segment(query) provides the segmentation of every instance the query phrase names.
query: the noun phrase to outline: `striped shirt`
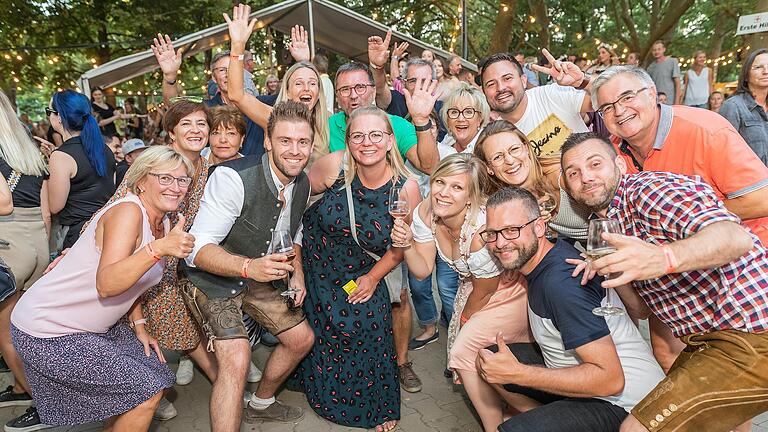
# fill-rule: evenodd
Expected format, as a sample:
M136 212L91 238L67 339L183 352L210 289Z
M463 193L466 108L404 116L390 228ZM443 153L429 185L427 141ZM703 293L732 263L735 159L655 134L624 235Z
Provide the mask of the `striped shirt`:
M671 328L676 337L730 329L756 333L768 330L768 251L750 230L754 243L753 249L740 258L717 268L664 275L656 279L633 282L633 286L658 318ZM607 213L609 218L618 220L624 233L656 245L666 244L690 237L709 225L721 221L741 222L739 218L727 210L712 188L698 178L660 172L644 172L622 177Z

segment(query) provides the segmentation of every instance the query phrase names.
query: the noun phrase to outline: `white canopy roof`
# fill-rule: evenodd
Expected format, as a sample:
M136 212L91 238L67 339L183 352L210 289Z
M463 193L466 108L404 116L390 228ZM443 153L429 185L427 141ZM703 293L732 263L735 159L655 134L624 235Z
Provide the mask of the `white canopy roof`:
M367 39L369 35L384 35L389 28L384 25L344 7L328 0L288 0L252 13L250 17L259 19L258 28L270 27L285 34L290 34L290 29L295 25L302 25L309 30L311 46L320 46L349 58L367 63ZM159 67L151 50L147 50L119 58L106 63L83 74L78 83L84 93L89 94L92 87L110 87L152 71ZM226 22L185 36L173 41L174 48L183 48L185 57L210 49L227 41L229 37ZM413 48L432 50L437 57L446 59L452 54L399 32L393 31L392 42L407 41ZM475 70L475 65L463 60L464 67Z

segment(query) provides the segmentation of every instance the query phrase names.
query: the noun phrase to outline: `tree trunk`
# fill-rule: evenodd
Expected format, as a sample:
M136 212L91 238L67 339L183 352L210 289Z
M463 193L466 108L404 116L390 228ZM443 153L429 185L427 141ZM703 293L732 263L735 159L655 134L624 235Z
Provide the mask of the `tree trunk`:
M547 11L547 8L544 0L529 0L530 9L534 12L534 15L541 28L539 35L541 42L541 48L545 48L549 51L550 45L550 36L548 28L550 21Z
M488 50L488 54L508 51L512 38L511 28L515 18L514 14L517 6L517 0L500 0L498 12L491 37L491 41Z

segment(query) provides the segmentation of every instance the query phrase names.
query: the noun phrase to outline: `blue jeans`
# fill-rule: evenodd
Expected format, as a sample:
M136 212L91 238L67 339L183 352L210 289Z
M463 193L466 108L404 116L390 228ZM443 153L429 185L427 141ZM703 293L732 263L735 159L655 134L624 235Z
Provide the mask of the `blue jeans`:
M409 273L409 281L414 308L419 322L422 326L436 324L438 320L438 314L432 291L432 277L430 276L422 280L418 279ZM435 264L438 291L442 305L442 312L449 323L453 312L453 306L456 294L458 290L458 274L444 261L438 255Z

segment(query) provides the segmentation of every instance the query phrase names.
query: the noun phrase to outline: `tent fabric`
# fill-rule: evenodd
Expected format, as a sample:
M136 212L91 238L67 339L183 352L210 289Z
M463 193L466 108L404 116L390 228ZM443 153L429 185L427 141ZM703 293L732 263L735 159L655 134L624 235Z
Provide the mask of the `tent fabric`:
M292 27L298 24L310 30L310 22L309 11L312 10L315 47L320 47L358 61L367 63L367 36L372 35L384 35L388 27L340 5L327 0L288 0L252 13L250 17L258 19L257 29L269 27L288 35ZM78 83L84 93L90 94L90 89L97 87L111 87L159 68L152 51L148 50L118 58L88 71L81 76ZM183 36L173 42L175 49L184 48L183 52L185 57L207 50L224 43L229 39L226 22L218 25ZM392 31L392 42L408 42L412 48L433 50L436 57L448 59L452 54L400 32ZM463 67L476 71L476 66L462 59Z

